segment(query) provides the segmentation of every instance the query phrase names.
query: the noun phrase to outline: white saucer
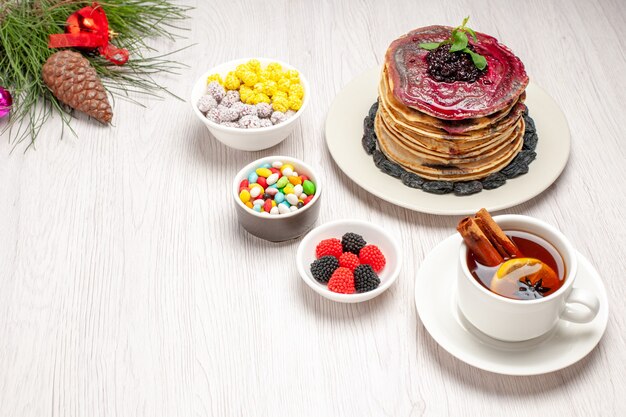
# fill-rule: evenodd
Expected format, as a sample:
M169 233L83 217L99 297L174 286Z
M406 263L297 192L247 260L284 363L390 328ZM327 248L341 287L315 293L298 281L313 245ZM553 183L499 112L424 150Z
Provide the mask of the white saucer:
M532 162L528 173L517 178L510 180L503 186L493 190L485 190L473 195L460 197L453 194L435 195L403 185L401 181L382 172L375 166L372 157L366 154L361 144L363 133L363 121L371 106L377 99L378 93L377 89L380 72L380 68L373 68L358 76L339 92L330 107L326 122L326 141L331 155L341 170L358 185L373 194L393 204L413 210L433 214L454 215L471 214L483 207L490 211L502 210L532 199L550 186L558 177L567 163L570 149L570 132L565 116L555 101L543 90L534 83L528 84L526 102L531 116L534 120L539 138L537 149L537 159Z
M415 300L420 319L432 337L448 352L459 359L473 366L491 372L510 375L536 375L556 371L571 365L585 357L598 343L605 331L608 321L608 300L602 280L596 270L586 258L578 252L579 270L574 286L591 291L597 295L601 305L599 313L592 322L585 324L576 324L561 320L550 333L538 338L522 342L505 342L493 339L476 330L463 316L458 309L456 287L458 249L462 238L456 233L443 241L430 252L423 262L417 276L415 286Z

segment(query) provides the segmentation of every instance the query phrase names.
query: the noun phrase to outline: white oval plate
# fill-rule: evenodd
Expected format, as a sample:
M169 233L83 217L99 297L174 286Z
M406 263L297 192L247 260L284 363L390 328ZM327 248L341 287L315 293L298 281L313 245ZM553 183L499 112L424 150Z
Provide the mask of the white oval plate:
M485 190L473 195L460 197L453 194L437 195L407 187L399 180L381 172L374 164L372 157L366 154L361 145L361 140L363 133L363 120L372 104L378 99L377 87L381 69L374 68L363 73L348 84L335 98L330 108L326 122L326 140L330 153L341 170L356 183L369 192L393 204L413 210L432 214L453 215L471 214L483 207L490 211L502 210L532 199L550 186L558 177L566 165L570 150L570 133L566 118L554 100L543 90L531 82L528 86L526 103L535 122L539 139L537 149L537 159L531 162L529 173L508 181L505 185L494 190Z
M556 371L571 365L585 357L599 342L606 329L609 311L607 294L599 274L587 259L578 252L579 269L574 286L589 290L598 296L601 306L598 314L592 322L584 324L577 324L560 320L552 331L542 337L522 342L504 342L489 337L478 331L466 320L457 307L457 260L461 237L456 233L443 241L430 252L422 263L416 279L415 301L419 316L426 329L439 345L456 358L478 368L491 372L510 375L536 375Z

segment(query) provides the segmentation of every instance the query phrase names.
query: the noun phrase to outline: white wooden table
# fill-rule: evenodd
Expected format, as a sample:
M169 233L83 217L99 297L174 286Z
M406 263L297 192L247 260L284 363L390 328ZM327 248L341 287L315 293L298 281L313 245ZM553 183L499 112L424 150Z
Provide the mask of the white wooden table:
M289 62L303 70L313 86L311 105L293 136L272 150L252 153L233 151L214 140L192 114L189 104L171 99L146 102L147 109L119 100L115 104L114 127L107 128L81 117L73 123L79 138L68 135L59 141L60 123L52 121L38 140L36 150L12 149L7 136L0 137L0 416L399 416L482 415L535 416L557 411L560 416L626 415L625 270L626 229L624 225L626 158L623 122L626 111L626 9L621 0L508 2L490 1L249 1L187 1L198 8L192 14L188 41L157 43L162 51L197 42L178 57L191 67L180 76L160 78L176 94L187 97L194 79L212 65L237 57L268 56ZM522 58L533 81L544 87L562 106L572 129L572 151L568 166L557 182L539 197L505 212L532 215L558 226L600 270L612 303L608 330L597 348L584 360L560 372L536 377L508 377L477 370L455 359L437 345L420 322L413 301L414 280L423 258L438 242L453 233L458 218L426 215L395 207L362 191L336 167L325 146L323 128L327 110L335 94L357 74L381 63L388 43L410 29L430 24L456 24L469 13L473 29L495 35ZM228 190L233 176L246 162L271 153L298 156L323 169L327 186L319 223L343 217L366 218L394 231L402 241L406 262L398 282L380 298L360 305L341 305L322 299L300 280L293 261L298 240L274 245L249 236L237 225Z

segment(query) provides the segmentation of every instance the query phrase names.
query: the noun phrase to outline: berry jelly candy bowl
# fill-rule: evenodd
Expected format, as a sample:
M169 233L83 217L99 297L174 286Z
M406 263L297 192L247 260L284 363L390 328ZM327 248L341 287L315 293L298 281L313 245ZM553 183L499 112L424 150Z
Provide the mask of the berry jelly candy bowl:
M225 77L228 72L234 71L237 66L247 62L252 58L246 58L226 62L211 69L202 75L195 83L191 93L191 105L194 113L207 128L215 138L227 146L235 149L247 151L256 151L266 149L274 146L286 139L293 131L297 125L297 122L307 107L310 100L310 86L305 77L300 73L300 80L304 90L304 94L301 107L293 116L282 122L272 126L250 129L225 126L207 119L197 106L198 100L206 93L207 79L210 75L217 73ZM264 67L273 62L278 63L285 69L297 69L286 63L274 59L256 58Z
M323 188L319 175L307 164L300 160L286 156L270 156L253 161L237 173L232 184L232 194L239 223L248 233L263 239L274 242L284 241L296 238L307 232L318 219ZM247 179L249 174L264 163L271 164L275 161L281 161L286 164L292 164L299 174L307 176L315 185L315 194L308 204L298 210L284 214L274 214L256 212L245 205L239 197L239 186L242 180Z
M326 223L310 231L302 240L298 248L296 256L297 268L304 282L316 292L324 297L337 302L348 303L356 303L366 301L376 297L381 294L393 284L399 275L402 263L402 254L397 240L388 230L369 222L361 220L350 220L346 219ZM377 288L368 292L349 294L342 294L333 292L328 289L327 285L319 282L314 279L310 268L311 264L316 258L316 247L323 239L336 238L340 239L344 234L350 232L355 233L362 236L368 244L377 245L386 259L386 266L377 274L381 282Z

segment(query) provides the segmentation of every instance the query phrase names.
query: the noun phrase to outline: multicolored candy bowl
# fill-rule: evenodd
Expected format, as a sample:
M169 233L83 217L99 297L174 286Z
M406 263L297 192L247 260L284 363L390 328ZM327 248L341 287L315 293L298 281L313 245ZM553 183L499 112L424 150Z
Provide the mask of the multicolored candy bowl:
M321 196L323 189L320 175L306 163L298 159L286 156L269 156L254 161L243 168L235 175L232 187L232 196L234 200L238 221L243 228L251 234L263 239L274 242L284 241L296 238L309 231L318 218L321 205ZM270 169L261 167L280 162L291 167L291 171L296 170L300 180L304 177L308 187L304 187L291 184L286 186L298 189L311 188L312 183L314 192L292 206L287 197L291 192L285 194L285 199L276 205L290 205L289 210L281 210L281 214L275 211L270 214L271 209L260 211L261 207L257 207L251 201L259 195L251 188L256 188L256 184L249 181L250 175L254 176L259 169ZM263 187L267 189L277 187L278 182ZM270 199L276 203L275 195ZM268 201L265 199L264 204Z

